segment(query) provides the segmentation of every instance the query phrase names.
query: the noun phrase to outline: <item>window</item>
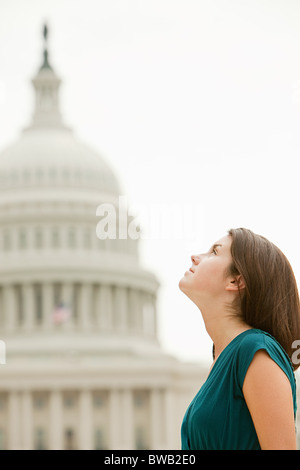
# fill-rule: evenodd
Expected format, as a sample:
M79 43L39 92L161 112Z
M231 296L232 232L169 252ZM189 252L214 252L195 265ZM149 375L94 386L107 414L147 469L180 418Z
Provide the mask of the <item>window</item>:
M33 405L35 409L39 410L45 408L46 403L45 402L45 396L39 393L34 396Z
M98 428L98 429L95 430L94 439L94 449L97 450L103 450L106 448L105 445L104 431L103 430Z
M53 182L55 180L57 175L57 171L56 168L50 168L49 173L50 178Z
M20 325L22 325L24 320L24 308L23 293L22 286L20 285L16 285L16 292L17 310L17 320Z
M43 246L43 234L41 228L37 228L35 232L35 247L38 248L42 248Z
M38 168L36 172L36 180L39 182L41 182L43 178L44 175L43 170L42 168Z
M37 450L45 450L46 448L46 434L45 429L41 428L36 428L34 431L34 449Z
M54 305L57 306L60 304L61 300L61 284L59 283L54 283L53 288Z
M135 449L140 450L148 450L149 446L148 424L150 419L149 402L149 390L137 390L133 392L134 407L133 411L134 417L134 426L135 434L134 432L135 444Z
M6 402L5 397L5 395L4 394L0 394L0 410L4 410Z
M105 401L105 397L104 393L100 392L96 392L94 396L94 405L96 408L100 408L104 406Z
M145 406L146 402L146 397L145 392L141 391L139 391L134 393L134 406L138 408Z
M24 169L23 174L23 179L26 183L27 182L30 180L30 171L28 169Z
M84 232L84 247L87 248L91 248L91 230L88 228L86 228Z
M146 432L145 427L140 425L141 426L137 426L135 430L135 446L136 450L147 450L148 448L146 436Z
M64 398L64 405L66 408L70 408L74 407L75 401L74 395L70 393L67 393Z
M75 173L75 179L78 181L82 180L81 179L81 174L80 170L76 170Z
M35 302L36 323L40 324L42 323L43 314L42 297L42 288L41 284L38 284L34 286Z
M4 251L9 251L12 247L11 241L11 237L9 231L7 230L5 230L3 234L3 247Z
M73 248L76 246L76 237L75 230L72 226L68 231L68 247Z
M68 169L63 169L62 174L62 176L63 182L68 181L70 176Z
M74 450L75 448L75 433L73 429L72 428L68 428L65 430L64 437L64 449L67 450Z
M53 227L52 234L52 247L54 248L58 248L60 243L59 236L59 231L57 227L55 227L54 229Z
M5 430L2 428L0 428L0 450L4 450L6 449L5 434Z
M25 228L21 228L19 232L19 248L21 249L25 249L27 246L27 238Z
M76 283L75 285L74 283L72 302L73 307L72 314L75 324L77 322L78 318L78 301L80 286L80 284Z

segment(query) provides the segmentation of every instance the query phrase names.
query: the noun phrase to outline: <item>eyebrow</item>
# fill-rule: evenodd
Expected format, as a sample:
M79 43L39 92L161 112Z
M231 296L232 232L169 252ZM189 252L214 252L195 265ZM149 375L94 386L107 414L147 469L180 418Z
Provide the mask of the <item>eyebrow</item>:
M214 244L211 248L211 250L213 250L218 247L222 247L222 244Z

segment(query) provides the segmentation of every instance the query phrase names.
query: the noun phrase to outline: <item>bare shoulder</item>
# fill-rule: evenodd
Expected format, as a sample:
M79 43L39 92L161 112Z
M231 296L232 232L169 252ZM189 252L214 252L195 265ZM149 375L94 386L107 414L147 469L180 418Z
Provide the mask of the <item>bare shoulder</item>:
M283 386L284 382L291 393L291 387L290 382L287 376L283 370L279 366L269 355L264 349L261 349L256 352L246 374L244 383L244 387L249 385L253 382L257 382L256 385L262 384L270 379L282 382Z
M243 393L255 427L261 447L265 449L296 449L296 442L294 418L293 396L290 381L285 373L269 355L265 350L260 350L255 353L246 374L243 386Z

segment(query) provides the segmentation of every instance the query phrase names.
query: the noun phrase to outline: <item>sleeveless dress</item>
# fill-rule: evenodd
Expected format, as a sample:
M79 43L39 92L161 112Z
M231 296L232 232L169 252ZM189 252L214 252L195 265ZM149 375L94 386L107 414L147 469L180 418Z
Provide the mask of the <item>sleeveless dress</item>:
M184 416L181 428L181 450L259 450L260 446L251 416L244 398L242 389L246 373L255 353L259 350L265 350L271 358L286 374L290 382L293 396L294 410L294 419L296 419L297 404L296 399L296 383L292 365L288 355L281 346L270 334L258 329L249 329L235 337L224 349L218 357L207 379L190 404Z

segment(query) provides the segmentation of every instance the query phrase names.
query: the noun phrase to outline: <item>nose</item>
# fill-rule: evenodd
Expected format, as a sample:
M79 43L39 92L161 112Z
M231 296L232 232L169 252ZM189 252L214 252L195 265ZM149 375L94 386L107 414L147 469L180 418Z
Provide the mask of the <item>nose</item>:
M192 254L191 259L194 264L198 264L200 260L200 255L193 255Z

